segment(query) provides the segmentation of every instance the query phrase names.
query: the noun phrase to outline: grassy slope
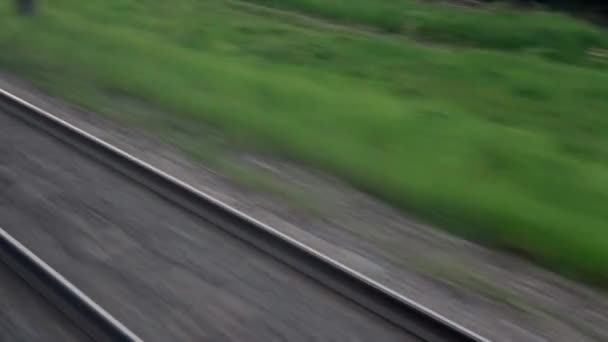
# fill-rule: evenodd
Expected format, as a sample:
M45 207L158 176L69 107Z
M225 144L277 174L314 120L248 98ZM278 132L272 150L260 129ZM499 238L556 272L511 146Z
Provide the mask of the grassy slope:
M130 98L162 111L122 112L124 118L153 130L190 151L203 150L208 139L201 134L209 124L223 131L239 143L303 160L350 179L353 183L464 236L522 252L562 272L608 285L608 275L603 261L608 260L608 164L608 74L600 69L550 63L538 56L475 49L426 47L407 41L332 30L315 24L301 25L253 14L219 0L178 0L177 5L155 0L115 0L97 1L55 0L46 2L42 15L34 20L14 17L6 3L0 4L0 66L21 74L53 93L103 112L108 104Z
M483 10L414 0L246 0L246 1L284 9L288 9L350 23L360 24L387 32L404 34L413 38L440 43L456 44L489 49L523 52L542 56L554 60L571 63L584 63L587 48L608 48L608 37L601 30L586 22L574 20L562 14L540 11L528 12L524 15L519 11L502 5L486 6Z

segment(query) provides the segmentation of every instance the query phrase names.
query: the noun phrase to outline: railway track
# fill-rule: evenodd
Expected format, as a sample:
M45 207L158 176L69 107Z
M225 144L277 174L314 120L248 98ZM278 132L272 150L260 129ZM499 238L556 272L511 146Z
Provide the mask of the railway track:
M34 341L57 342L72 342L91 341L91 339L65 316L60 313L7 266L0 262L0 341Z
M248 216L160 170L136 158L5 91L0 88L0 111L29 125L59 140L93 160L106 166L186 210L203 220L210 223L258 250L268 255L352 302L422 341L469 341L483 342L487 340L432 311L351 269L325 255L314 250L271 227ZM2 238L2 260L20 271L29 282L75 320L100 341L138 341L139 338L73 287L41 265L41 261L28 252L7 234Z
M30 288L46 299L49 304L64 315L71 323L73 329L81 332L73 339L63 336L66 341L77 340L141 342L142 340L52 268L4 230L0 228L0 268L2 276L2 285L5 286L13 282L11 278L16 275L28 284ZM36 325L44 326L45 322L32 322ZM49 331L40 331L40 335L47 335ZM18 311L22 309L15 307L7 309ZM48 336L39 340L50 340ZM51 317L52 321L58 317ZM38 302L33 304L39 306Z

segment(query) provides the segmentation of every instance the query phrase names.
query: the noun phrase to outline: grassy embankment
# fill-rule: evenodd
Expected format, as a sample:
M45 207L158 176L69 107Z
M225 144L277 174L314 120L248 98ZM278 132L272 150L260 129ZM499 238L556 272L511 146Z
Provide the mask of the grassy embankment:
M499 8L496 13L448 6L422 5L407 0L383 1L370 0L344 1L289 0L280 3L319 16L384 28L398 35L378 36L282 15L265 16L237 3L217 0L139 1L115 0L97 1L47 0L38 18L15 18L7 1L0 5L0 67L26 77L54 94L102 112L122 107L121 118L149 129L190 152L205 151L207 126L215 127L238 144L304 161L336 174L390 202L465 237L521 252L563 273L608 286L608 209L608 74L601 60L592 60L586 53L587 48L606 48L608 35L598 29L559 14L514 12ZM400 18L397 25L383 24L384 16ZM424 44L415 43L410 38L424 40Z
M571 63L584 63L586 58L586 48L606 46L608 39L605 33L587 23L570 18L563 14L545 11L534 11L524 12L507 7L503 4L488 6L483 10L458 6L459 0L454 0L452 6L448 0L442 5L425 1L403 0L348 0L246 0L247 2L291 10L348 24L354 24L383 32L406 35L422 41L513 52L525 52L539 55L552 60Z

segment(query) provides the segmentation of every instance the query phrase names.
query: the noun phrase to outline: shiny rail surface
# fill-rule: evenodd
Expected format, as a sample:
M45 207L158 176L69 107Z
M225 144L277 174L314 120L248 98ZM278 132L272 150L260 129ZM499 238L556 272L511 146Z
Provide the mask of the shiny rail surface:
M4 230L0 227L0 262L6 265L32 288L48 301L59 311L66 315L74 325L94 341L103 342L107 341L130 342L142 342L142 340L52 268Z
M234 236L254 246L361 306L426 341L434 342L447 341L487 342L488 340L410 299L394 291L329 257L295 240L275 229L237 210L207 194L121 150L112 145L31 104L0 88L0 109L42 130L124 175L202 218L220 227ZM137 338L126 334L120 338ZM122 339L128 341L137 341L137 339Z
M62 313L7 265L0 261L0 341L33 341L56 342L89 342L93 341L89 336Z

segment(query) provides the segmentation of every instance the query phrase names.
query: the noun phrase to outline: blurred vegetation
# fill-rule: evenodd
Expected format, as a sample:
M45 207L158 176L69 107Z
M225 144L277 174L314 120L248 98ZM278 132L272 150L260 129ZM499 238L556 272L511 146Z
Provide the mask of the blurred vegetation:
M581 12L599 12L602 14L607 14L608 6L605 0L511 0L510 2L518 5L533 6L543 5L552 8L571 11ZM484 2L497 2L501 0L480 0Z
M603 30L589 23L574 19L565 14L545 11L524 11L513 8L499 2L477 8L466 7L428 1L402 0L246 0L250 2L285 9L291 9L348 23L365 25L386 32L403 34L422 41L428 42L506 51L528 52L542 55L548 58L565 62L576 63L584 61L586 52L589 48L608 48L608 37ZM458 0L453 0L454 4L463 3Z
M17 10L18 13L22 15L30 15L35 14L36 4L36 0L14 0L15 6Z
M518 14L510 10L497 9L495 13L433 4L433 13L414 8L409 15L427 25L427 37L453 45L422 44L397 35L379 35L259 9L255 11L234 1L210 0L113 0L99 1L53 0L44 3L36 20L18 17L6 2L0 4L0 67L28 78L51 93L104 113L113 112L110 104L127 100L158 111L124 111L118 114L164 137L183 136L174 143L188 151L205 150L207 126L223 132L237 145L304 161L336 174L406 210L462 236L516 252L571 276L580 277L604 286L608 285L608 209L608 75L602 50L592 56L583 51L590 47L601 47L607 37L601 30L563 15L540 12ZM360 20L376 7L378 17L393 11L396 1L350 0L350 20ZM559 63L527 49L554 49L554 55L573 56L570 63ZM340 13L337 0L317 2L318 10ZM284 0L295 5L314 1Z

